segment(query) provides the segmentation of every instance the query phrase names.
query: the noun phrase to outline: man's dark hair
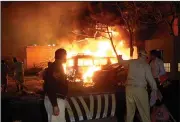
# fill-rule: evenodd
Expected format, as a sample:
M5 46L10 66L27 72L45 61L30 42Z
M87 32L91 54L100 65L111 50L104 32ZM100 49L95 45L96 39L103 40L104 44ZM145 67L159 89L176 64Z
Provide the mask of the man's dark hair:
M157 53L157 51L155 50L151 50L150 53L150 55L152 55L156 57L158 56Z
M17 61L16 57L13 57L13 61L16 62L17 62Z
M62 57L63 56L67 54L65 49L61 48L60 48L56 50L55 55L55 59L61 59Z

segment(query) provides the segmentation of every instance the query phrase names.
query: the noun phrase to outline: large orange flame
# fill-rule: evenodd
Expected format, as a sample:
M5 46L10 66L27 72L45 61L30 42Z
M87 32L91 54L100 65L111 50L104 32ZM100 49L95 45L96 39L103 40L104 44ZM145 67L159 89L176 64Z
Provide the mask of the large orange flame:
M85 42L86 44L76 44L72 46L74 47L67 47L68 54L67 57L70 58L73 56L78 55L76 54L82 53L86 55L91 55L95 57L116 57L116 56L113 50L110 40L103 37L98 37L100 38L87 38L81 41L83 43ZM130 48L127 48L125 45L125 41L123 40L118 40L120 41L114 40L116 42L115 47L117 51L118 55L122 55L122 59L127 60L131 59L130 58ZM104 61L102 61L101 60L100 65L96 65L89 63L88 69L83 75L83 82L86 83L92 83L92 77L94 72L101 69L101 66L99 66L104 64ZM134 53L133 58L137 58L137 49L138 48L134 47ZM73 61L71 60L67 65L66 63L66 67L73 65ZM118 32L112 31L115 36L119 34ZM111 60L111 63L117 63L117 60ZM88 62L86 62L87 63L88 65ZM81 46L78 46L79 45Z

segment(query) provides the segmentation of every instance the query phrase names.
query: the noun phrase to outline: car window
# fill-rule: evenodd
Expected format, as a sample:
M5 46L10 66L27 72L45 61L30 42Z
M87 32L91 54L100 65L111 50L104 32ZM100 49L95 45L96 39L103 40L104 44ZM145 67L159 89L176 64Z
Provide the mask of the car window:
M79 59L78 60L78 66L92 66L93 64L93 60L89 58L81 58Z

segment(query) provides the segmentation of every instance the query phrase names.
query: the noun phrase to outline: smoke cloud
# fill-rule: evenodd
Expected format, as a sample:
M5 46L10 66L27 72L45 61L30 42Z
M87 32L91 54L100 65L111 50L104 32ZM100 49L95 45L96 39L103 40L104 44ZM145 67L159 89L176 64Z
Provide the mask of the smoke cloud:
M84 2L1 2L2 8L1 10L2 20L2 56L24 56L21 54L24 54L25 46L31 45L33 44L44 45L56 43L61 43L63 40L63 43L71 41L73 38L70 33L71 33L72 29L77 28L78 28L78 20L81 16L82 13L83 15L83 10L86 9L86 3Z

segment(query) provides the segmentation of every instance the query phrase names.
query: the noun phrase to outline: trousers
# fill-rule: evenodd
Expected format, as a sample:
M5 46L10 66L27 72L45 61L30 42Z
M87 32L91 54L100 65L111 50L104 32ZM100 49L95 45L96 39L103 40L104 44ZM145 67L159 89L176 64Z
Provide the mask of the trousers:
M151 122L150 115L150 109L148 95L146 88L141 87L127 86L126 87L126 107L127 111L126 122L133 122L136 110L136 108L137 108L141 118L142 122Z
M20 92L18 91L23 91L24 77L24 73L22 72L17 72L19 73L15 73L14 76L14 77L16 81L17 91Z
M44 103L45 107L48 117L48 122L66 122L65 115L65 108L66 100L65 100L58 98L57 99L58 106L60 111L60 114L58 116L54 116L53 113L53 108L51 103L48 97L46 96L45 95Z

